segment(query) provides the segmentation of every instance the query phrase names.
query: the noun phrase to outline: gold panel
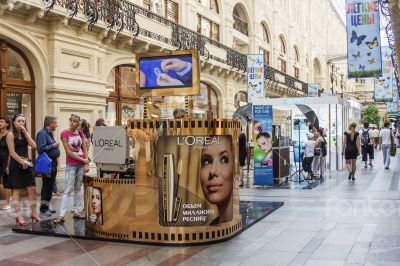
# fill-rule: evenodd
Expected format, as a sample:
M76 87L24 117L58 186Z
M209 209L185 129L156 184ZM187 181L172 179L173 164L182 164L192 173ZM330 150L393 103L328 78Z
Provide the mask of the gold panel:
M241 216L239 210L239 186L238 137L240 132L241 124L238 120L222 119L205 120L185 119L179 120L135 120L128 123L127 134L134 138L137 156L135 164L135 180L87 177L85 184L85 202L88 211L93 212L92 200L89 188L96 188L101 191L102 224L93 221L97 220L89 213L86 223L88 230L100 238L119 239L137 242L172 244L183 244L206 243L223 240L232 237L242 229ZM193 136L213 136L231 136L232 140L233 160L233 182L232 201L233 214L231 219L218 224L207 222L195 226L178 224L166 224L160 221L161 214L160 209L160 191L164 189L160 177L160 159L161 155L156 150L157 141L162 140L166 137ZM181 172L186 174L186 178L179 180L179 188L185 188L186 193L191 192L195 194L200 191L199 195L203 195L199 186L198 173L190 162L200 158L191 158L194 154L187 151L179 156L187 156L187 160L183 160L183 165L178 166ZM206 207L210 210L217 209L210 204Z

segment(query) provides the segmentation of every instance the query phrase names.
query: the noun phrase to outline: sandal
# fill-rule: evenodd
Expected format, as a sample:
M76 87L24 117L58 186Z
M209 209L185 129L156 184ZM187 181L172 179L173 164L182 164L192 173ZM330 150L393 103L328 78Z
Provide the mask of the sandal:
M53 223L58 223L56 224L63 223L65 222L65 218L61 216L58 217L53 219Z
M81 213L74 213L73 216L74 219L85 219L85 215Z

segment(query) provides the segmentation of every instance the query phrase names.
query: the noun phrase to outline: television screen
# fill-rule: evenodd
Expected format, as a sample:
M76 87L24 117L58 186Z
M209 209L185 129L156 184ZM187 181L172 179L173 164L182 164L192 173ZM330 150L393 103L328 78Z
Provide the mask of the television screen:
M138 70L136 82L141 94L148 93L153 96L160 95L195 95L199 93L199 88L198 60L196 51L188 50L190 51L174 51L167 53L158 53L137 55Z

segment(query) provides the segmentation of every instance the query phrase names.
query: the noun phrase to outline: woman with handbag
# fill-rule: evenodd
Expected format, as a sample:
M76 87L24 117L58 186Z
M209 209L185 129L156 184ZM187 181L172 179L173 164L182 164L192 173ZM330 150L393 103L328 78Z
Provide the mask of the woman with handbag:
M6 172L8 171L7 167L9 158L9 154L6 140L6 136L8 135L11 125L9 119L4 117L0 117L0 189L1 199L0 197L1 203L0 210L8 210L10 207L9 202L11 191L9 188L8 175Z
M10 157L8 168L9 174L9 183L12 190L13 203L16 213L16 223L22 227L28 223L21 217L20 206L21 190L26 189L27 190L31 208L31 220L37 222L41 222L37 212L36 193L36 188L32 162L28 158L28 146L35 150L36 144L26 129L26 121L23 114L16 114L12 120L12 131L7 135L6 139Z

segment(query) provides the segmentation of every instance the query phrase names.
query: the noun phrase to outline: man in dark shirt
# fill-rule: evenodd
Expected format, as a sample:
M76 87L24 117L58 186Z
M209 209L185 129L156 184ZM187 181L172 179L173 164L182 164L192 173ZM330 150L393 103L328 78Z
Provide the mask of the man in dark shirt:
M50 174L42 174L43 185L41 191L41 200L40 211L41 215L50 216L56 211L49 210L49 206L52 196L52 190L53 186L56 181L57 169L57 161L60 154L60 148L59 150L60 143L55 141L53 134L57 127L57 118L54 116L46 116L44 123L44 128L39 131L36 138L37 150L39 154L46 152L52 161L52 170Z

